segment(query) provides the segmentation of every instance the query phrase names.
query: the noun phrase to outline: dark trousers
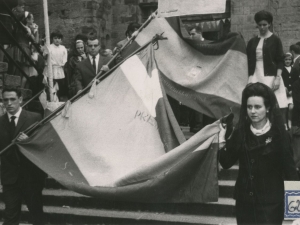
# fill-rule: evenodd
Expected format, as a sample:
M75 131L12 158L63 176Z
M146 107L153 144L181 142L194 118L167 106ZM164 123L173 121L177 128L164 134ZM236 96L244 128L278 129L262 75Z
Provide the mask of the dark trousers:
M4 217L4 221L3 225L10 225L19 224L20 220L21 211L21 207L22 201L24 201L30 213L31 221L34 225L43 224L45 223L44 215L43 211L42 190L45 182L37 182L33 183L18 181L14 184L10 185L3 185L3 199L5 206Z
M258 224L271 225L281 225L283 221L284 217L284 202L278 203L261 204L257 204L249 202L246 202L236 201L236 212L237 224L240 225L254 225Z
M60 100L61 100L61 97L69 95L68 94L68 93L66 85L65 78L61 79L56 79L52 80L54 81L54 86L57 82L59 89L57 92L57 95Z

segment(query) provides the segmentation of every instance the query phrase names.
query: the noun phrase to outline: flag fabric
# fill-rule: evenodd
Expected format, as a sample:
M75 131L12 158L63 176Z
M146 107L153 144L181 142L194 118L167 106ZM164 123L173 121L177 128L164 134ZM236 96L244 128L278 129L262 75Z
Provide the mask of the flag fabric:
M68 107L66 116L59 114L53 119L42 126L26 141L18 143L20 151L35 164L56 180L69 189L85 195L111 200L145 202L205 202L218 200L217 160L219 121L206 127L187 141L186 141L169 105L162 83L160 72L155 63L153 45L150 46L128 59L109 76L96 86L92 98L88 93Z
M161 17L172 17L188 15L201 14L208 14L223 13L225 12L226 4L226 0L213 0L215 1L207 0L183 0L185 1L179 0L159 0L158 3L158 16Z
M230 33L225 37L218 41L209 42L207 41L201 42L196 40L184 39L181 33L181 25L178 18L155 18L137 37L134 42L125 49L123 53L124 57L145 43L155 34L162 34L168 39L159 41L155 54L158 67L162 74L162 81L167 94L185 105L211 117L218 119L228 114L231 108L235 116L235 123L237 122L239 113L242 91L247 84L248 78L248 72L246 50L246 45L242 36L237 33Z

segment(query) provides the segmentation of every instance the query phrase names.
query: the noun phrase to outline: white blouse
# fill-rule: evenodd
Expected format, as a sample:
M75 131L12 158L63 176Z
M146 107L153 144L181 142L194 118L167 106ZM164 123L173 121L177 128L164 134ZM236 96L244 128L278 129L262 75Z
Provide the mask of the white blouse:
M65 76L63 67L67 61L67 49L62 45L57 46L53 44L52 43L49 47L49 51L51 59L52 69L53 75L53 79L61 79L65 78ZM47 66L46 66L43 73L45 76L49 77L48 74Z

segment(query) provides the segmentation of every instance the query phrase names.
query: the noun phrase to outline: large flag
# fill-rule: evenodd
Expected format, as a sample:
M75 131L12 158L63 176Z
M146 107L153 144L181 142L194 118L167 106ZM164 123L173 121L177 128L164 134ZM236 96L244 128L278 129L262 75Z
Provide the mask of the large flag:
M159 17L171 17L188 15L199 14L204 14L223 13L225 12L226 4L226 0L183 0L159 0L158 3L158 13Z
M231 33L219 41L209 42L206 41L202 42L196 40L186 39L182 38L180 24L178 18L155 18L137 37L134 42L125 49L123 55L125 56L140 46L142 46L155 34L162 34L168 39L159 41L155 53L158 67L162 74L162 80L167 94L191 108L209 116L215 118L219 118L230 113L230 107L235 115L235 123L238 118L242 91L247 84L248 76L248 72L245 41L241 35L236 33Z
M116 200L146 202L198 202L217 201L218 197L217 166L217 141L219 130L219 121L205 128L187 141L174 117L169 105L161 80L161 76L154 59L154 53L152 45L128 59L109 76L96 86L91 88L91 93L87 94L71 105L67 114L61 113L52 120L41 127L27 140L18 144L21 152L40 168L69 189L85 195L111 200Z

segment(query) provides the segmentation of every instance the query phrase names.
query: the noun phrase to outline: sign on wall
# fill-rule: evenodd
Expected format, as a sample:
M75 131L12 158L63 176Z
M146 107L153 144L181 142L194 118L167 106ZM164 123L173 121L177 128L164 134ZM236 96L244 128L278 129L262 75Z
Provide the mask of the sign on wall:
M215 1L207 0L184 0L186 1L178 0L159 0L158 3L158 16L161 17L167 17L182 16L187 15L204 14L223 13L225 12L226 4L226 0L213 0Z

